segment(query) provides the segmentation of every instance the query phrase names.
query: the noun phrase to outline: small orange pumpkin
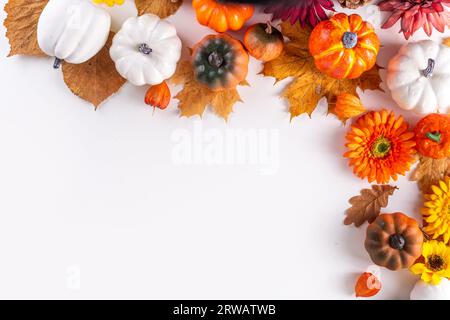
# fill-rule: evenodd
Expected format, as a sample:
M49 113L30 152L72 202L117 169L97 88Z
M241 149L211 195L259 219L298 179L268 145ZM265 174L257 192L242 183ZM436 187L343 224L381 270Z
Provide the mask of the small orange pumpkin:
M196 80L212 89L210 90L217 91L235 88L238 84L245 80L248 72L249 56L239 41L226 34L216 34L207 36L194 46L192 53L192 61L194 69L194 75Z
M252 17L254 10L253 5L229 3L225 4L218 0L193 0L192 5L195 10L198 22L203 25L207 26L218 32L224 32L228 30L232 30L235 31L241 29L245 22Z
M164 80L161 84L150 86L146 93L145 98L145 100L144 100L146 104L152 106L152 107L162 109L160 110L166 109L170 101L171 97L170 89L165 81Z
M259 60L266 62L272 60L276 58L280 55L283 50L284 44L284 40L283 36L280 31L275 28L269 23L265 24L263 23L259 23L253 25L248 28L245 34L244 39L244 44L249 54Z
M431 114L419 120L414 130L416 142L416 147L419 153L427 157L438 159L448 157L450 156L450 118L448 115L440 114Z
M397 212L392 214L380 214L377 219L368 226L366 234L365 247L373 262L378 265L393 270L408 268L421 256L423 239L423 234L416 221L402 213Z
M315 27L311 33L309 41L309 50L314 59L316 67L322 72L332 77L339 79L354 79L360 77L362 73L370 69L375 65L378 52L379 52L380 42L371 24L362 20L359 15L353 14L349 16L343 13L338 13L329 19L321 22Z

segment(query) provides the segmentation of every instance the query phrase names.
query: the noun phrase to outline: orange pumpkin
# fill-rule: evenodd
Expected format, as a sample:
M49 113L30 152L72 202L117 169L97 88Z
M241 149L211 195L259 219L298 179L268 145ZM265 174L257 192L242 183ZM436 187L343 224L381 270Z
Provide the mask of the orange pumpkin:
M217 91L234 88L246 78L248 71L249 56L239 41L226 34L216 34L207 36L194 46L192 53L192 61L194 69L194 75L196 80L209 87L212 91Z
M272 27L270 23L265 24L263 23L259 23L249 27L246 32L244 38L244 44L250 55L251 55L257 59L266 62L274 59L278 57L281 53L283 49L284 44L284 40L283 36L280 31L273 27Z
M419 153L427 157L438 159L448 157L450 156L450 118L448 115L440 114L431 114L419 120L414 130L416 142L416 147Z
M161 84L150 86L146 93L145 98L144 100L146 104L151 106L155 108L163 109L167 108L168 105L170 101L171 97L170 89L165 81L164 80Z
M316 67L322 72L332 77L339 79L345 78L350 79L358 78L364 72L371 69L375 64L380 45L380 42L371 24L362 20L360 16L356 14L348 16L343 13L338 13L329 19L321 22L315 27L311 33L309 41L309 50L314 59Z
M410 218L402 213L397 212L392 214L382 214L377 217L375 221L368 226L366 234L365 247L371 258L374 263L392 270L397 270L410 267L421 255L423 239L423 234L418 224L414 219Z
M218 32L224 32L228 30L232 30L235 31L241 29L245 22L252 17L254 10L253 5L229 3L225 4L218 0L193 0L192 5L195 10L198 22L203 25L207 26Z

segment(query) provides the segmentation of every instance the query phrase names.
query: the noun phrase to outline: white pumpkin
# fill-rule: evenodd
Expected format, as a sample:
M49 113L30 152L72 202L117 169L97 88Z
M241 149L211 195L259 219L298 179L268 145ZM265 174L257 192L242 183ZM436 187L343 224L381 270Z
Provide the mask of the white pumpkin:
M38 43L42 51L48 55L56 57L54 67L57 68L62 60L75 64L79 64L85 62L97 54L103 47L108 39L111 23L111 19L109 14L89 1L83 0L50 0L44 9L38 21L37 33Z
M443 278L439 284L435 285L429 284L421 280L416 283L410 294L410 300L450 300L450 280Z
M401 108L408 110L413 110L418 113L433 113L435 112L446 113L450 112L450 47L435 42L430 40L426 40L414 43L409 43L402 47L398 53L388 64L387 77L387 85L391 91L392 97Z
M181 55L181 41L174 26L165 20L161 20L158 16L150 14L146 14L138 17L131 17L125 22L120 30L114 37L110 52L111 58L115 62L116 68L120 75L125 78L134 85L139 86L147 84L152 85L159 84L173 75Z

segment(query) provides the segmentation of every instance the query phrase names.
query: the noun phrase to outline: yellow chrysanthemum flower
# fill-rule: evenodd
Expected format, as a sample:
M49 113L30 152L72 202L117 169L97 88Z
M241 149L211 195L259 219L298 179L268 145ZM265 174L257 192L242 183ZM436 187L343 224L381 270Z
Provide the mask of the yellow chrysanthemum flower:
M125 0L93 0L94 3L99 4L105 4L111 7L115 5L121 5L123 4Z
M450 277L450 248L443 243L435 240L430 240L432 241L424 242L422 250L422 255L424 259L424 263L417 263L413 265L410 269L411 272L417 275L421 275L421 279L426 282L436 285L440 283L441 279Z
M446 245L450 239L450 178L445 176L445 180L440 180L438 184L431 187L433 193L424 195L426 201L424 204L425 208L422 209L422 214L427 225L424 229L425 232L433 237L433 239L437 239L438 237L443 236L444 242Z

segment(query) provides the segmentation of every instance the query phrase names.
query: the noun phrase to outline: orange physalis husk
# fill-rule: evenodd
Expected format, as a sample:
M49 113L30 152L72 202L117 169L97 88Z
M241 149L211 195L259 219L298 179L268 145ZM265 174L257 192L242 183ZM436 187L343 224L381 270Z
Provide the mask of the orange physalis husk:
M360 277L359 277L355 286L355 291L356 297L371 297L377 294L381 289L381 283L377 277L371 273L367 272L363 272L365 273L362 273Z
M171 97L170 89L165 81L164 81L160 84L151 86L147 91L145 97L145 103L153 107L158 108L162 110L166 108L167 108L168 105L170 101Z
M346 146L348 150L343 156L350 159L349 166L353 167L353 172L362 179L367 178L370 183L375 181L379 184L385 184L389 182L391 178L396 181L398 174L404 175L409 170L411 165L414 161L415 148L414 133L408 130L408 125L404 120L402 116L396 118L394 113L386 110L369 112L358 118L356 122L351 126L351 130L346 134Z
M350 118L355 117L365 112L365 109L361 102L361 100L356 96L352 94L346 93L342 93L337 96L336 104L335 107L334 112L341 121L345 121Z

